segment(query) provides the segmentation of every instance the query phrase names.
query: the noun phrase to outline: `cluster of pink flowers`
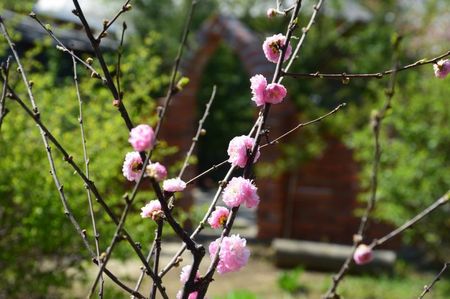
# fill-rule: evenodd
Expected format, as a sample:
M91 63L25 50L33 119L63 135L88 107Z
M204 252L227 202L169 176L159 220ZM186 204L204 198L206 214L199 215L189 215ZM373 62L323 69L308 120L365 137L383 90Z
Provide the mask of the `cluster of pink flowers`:
M233 177L230 181L224 190L222 195L222 199L226 205L231 208L239 206L244 203L246 207L251 208L256 207L259 203L259 197L257 193L257 187L249 180L242 177Z
M361 265L366 264L372 261L373 257L373 253L372 249L368 246L364 244L360 244L356 249L354 253L353 258L356 264Z
M142 159L139 153L140 152L130 152L128 153L127 153L123 164L122 171L123 175L130 181L137 181L142 171L142 163L143 165Z
M167 176L167 171L165 167L161 164L157 162L155 163L150 163L146 168L146 174L150 177L154 178L157 181L163 181Z
M130 181L137 181L142 172L143 162L139 152L145 151L151 149L154 145L154 141L155 137L153 129L149 126L145 124L142 124L137 126L130 131L130 135L128 140L134 149L136 151L127 153L123 164L122 171L123 175ZM163 180L167 176L167 172L164 166L158 163L154 163L148 165L146 169L146 174L154 178L159 181Z
M448 59L444 59L446 60L441 60L436 63L433 65L435 76L438 78L445 78L450 72L450 60Z
M212 228L217 229L223 227L227 220L229 215L229 211L227 208L218 206L214 211L213 211L207 221L209 221L208 222Z
M130 131L130 135L128 140L133 147L135 151L139 151L139 152L148 150L152 148L154 144L154 133L153 129L149 126L145 124L142 124L137 126Z
M217 239L209 245L209 253L212 260L220 246L219 257L219 262L217 268L217 272L220 274L237 271L246 265L248 261L250 254L250 250L246 246L246 239L242 238L238 235L232 235L228 237L224 237L220 245L220 238Z
M164 214L162 210L160 202L157 200L152 200L147 204L143 207L141 209L142 212L140 214L142 218L150 218L156 221L157 220L161 218Z
M270 62L277 63L280 57L282 47L284 47L286 42L286 37L282 34L277 34L270 37L267 37L262 46L264 53L266 57ZM284 60L282 61L286 61L290 56L292 52L292 47L289 42L288 44L285 53ZM276 15L276 11L275 10L275 14L271 11L272 14ZM269 10L268 13L269 15Z
M247 162L248 158L248 154L252 149L254 145L254 139L247 136L243 135L239 136L233 138L230 142L228 147L227 152L229 156L228 162L229 162L233 165L238 166L244 168ZM260 156L259 148L255 155L254 160L254 164Z
M163 182L163 190L167 192L178 192L182 191L186 188L186 184L184 181L177 177L177 178L168 179Z
M250 79L251 84L252 96L252 100L259 106L266 104L276 104L281 103L287 94L286 88L281 84L277 83L273 83L267 84L267 80L263 75L257 74Z

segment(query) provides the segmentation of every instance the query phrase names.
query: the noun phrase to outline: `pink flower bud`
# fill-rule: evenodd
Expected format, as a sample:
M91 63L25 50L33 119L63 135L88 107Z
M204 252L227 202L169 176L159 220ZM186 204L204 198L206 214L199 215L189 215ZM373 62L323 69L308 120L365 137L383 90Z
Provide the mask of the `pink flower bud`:
M165 180L163 183L163 190L169 192L178 192L183 191L186 187L186 183L182 180L179 178L173 178L171 179Z
M276 16L277 14L277 13L276 9L272 8L269 8L266 13L266 14L268 18L272 18Z
M161 181L167 178L167 171L165 167L161 164L157 162L156 163L152 163L147 166L146 169L146 174L151 177L155 179L157 181Z
M134 128L130 131L130 136L128 140L135 150L141 152L152 148L154 144L154 133L153 129L149 126L144 124L141 124Z
M448 59L444 59L446 60L441 60L439 61L433 65L435 76L442 79L446 77L450 72L450 60Z
M373 257L373 253L372 249L368 246L364 244L360 244L356 249L354 253L353 258L356 264L361 265L367 264L368 263L372 261Z

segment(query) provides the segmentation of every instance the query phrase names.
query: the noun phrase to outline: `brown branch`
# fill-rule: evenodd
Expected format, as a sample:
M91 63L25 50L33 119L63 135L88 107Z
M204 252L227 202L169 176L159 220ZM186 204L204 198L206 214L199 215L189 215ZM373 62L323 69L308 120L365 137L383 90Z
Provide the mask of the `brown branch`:
M437 200L431 205L411 219L406 222L401 226L379 239L374 239L368 247L374 248L384 243L398 235L418 222L439 207L449 202L450 196L450 189L447 193Z
M111 21L106 21L104 22L102 31L99 33L96 39L98 42L99 43L100 43L102 38L107 35L107 31L122 14L130 10L132 5L128 4L132 1L131 0L127 0L119 12L115 15Z
M171 77L167 93L164 100L164 104L161 108L159 115L159 119L155 129L155 140L159 135L160 130L165 117L166 112L173 96L178 90L176 87L176 78L186 42L189 34L193 16L198 0L191 0L190 8L187 14L187 18L183 28L183 32L177 54L174 63L172 70Z
M340 73L323 73L319 72L311 73L292 73L286 72L282 75L296 78L310 78L329 79L346 80L350 78L375 78L380 79L387 75L393 74L395 72L401 72L413 68L429 64L436 63L441 59L450 56L450 51L449 51L430 59L421 59L413 63L400 67L396 70L395 68L375 73L348 73L344 72Z
M9 77L9 73L10 57L9 55L5 63L1 65L1 70L4 81L0 98L0 130L2 125L5 116L9 113L9 111L6 107L7 86Z
M301 48L302 47L308 33L314 23L320 9L324 1L325 0L318 0L316 4L313 6L313 10L314 10L306 27L302 27L302 35L299 40L294 51L291 56L287 65L283 71L283 73L280 78L278 82L279 84L283 80L284 72L287 72L290 68L294 62L294 61L298 59L298 54Z
M161 240L163 228L163 219L159 219L158 221L157 219L157 228L155 232L155 245L154 258L154 262L153 269L154 273L158 273L159 269L159 265L161 250ZM153 282L150 294L150 298L153 299L157 298L156 297L156 291L157 285Z
M418 299L420 299L424 298L427 293L431 292L431 290L436 283L441 279L441 277L450 265L450 262L446 262L443 267L440 271L434 278L430 284L424 286L424 288L423 292L419 295Z
M135 286L134 291L138 291L140 287L144 277L146 271L144 267L141 268L141 273L137 281ZM155 241L153 241L152 245L146 259L147 262L151 262L150 261L155 249ZM136 298L132 296L131 299L135 299Z
M337 274L333 276L332 284L325 295L326 299L334 299L337 295L336 291L340 283L347 273L353 260L352 258L355 251L359 244L363 241L365 232L367 227L370 215L374 209L377 197L379 166L381 157L381 147L379 138L380 136L382 122L384 119L387 111L391 109L391 102L395 92L395 86L397 73L395 70L391 76L388 88L386 92L386 99L384 104L380 111L376 113L372 120L372 129L374 140L373 160L370 184L370 194L364 214L361 218L357 233L353 237L353 244L352 249ZM398 66L398 48L400 40L398 38L394 45L394 50L395 54L393 58L393 69L396 70Z
M335 108L327 113L317 118L307 122L299 124L290 130L276 138L265 144L260 146L260 149L263 149L264 147L278 143L278 141L284 138L297 130L301 128L321 121L329 116L333 115L334 114L342 108L346 106L346 103L341 103L343 104L340 104Z
M189 165L189 160L193 153L194 149L202 131L204 123L206 119L209 114L209 111L216 94L216 87L214 84L212 93L208 102L206 105L204 113L201 119L199 120L198 125L197 131L195 135L192 140L192 142L190 148L187 153L182 167L179 173L178 177L182 178L183 175L185 170Z
M53 31L47 28L37 16L34 12L32 12L28 15L37 22L58 45L60 50L70 55L76 60L82 64L88 69L91 71L91 77L96 78L100 78L104 82L107 80L103 77L88 63L75 54L75 53L67 48L62 42L53 32Z
M80 127L80 133L83 152L83 156L85 165L85 170L86 176L89 180L90 175L89 172L89 159L87 151L86 139L84 127L83 110L83 102L80 93L77 74L77 64L76 60L72 55L73 69L73 76L76 92L79 108L79 116L78 120ZM91 193L90 188L86 188L89 209L89 213L91 220L93 232L95 243L96 253L96 257L101 266L100 252L99 239L99 235L97 231L95 218L95 214L93 208ZM104 281L102 276L101 278L101 284L99 292L99 297L103 299L103 289Z
M126 109L123 103L123 99L121 98L115 85L112 77L109 71L100 48L100 42L94 37L92 32L81 8L77 0L72 0L75 6L75 10L74 12L78 17L83 25L87 36L90 41L96 56L99 61L101 67L105 77L106 82L105 82L112 94L117 103L117 107L121 115L124 120L129 131L134 127L132 122Z

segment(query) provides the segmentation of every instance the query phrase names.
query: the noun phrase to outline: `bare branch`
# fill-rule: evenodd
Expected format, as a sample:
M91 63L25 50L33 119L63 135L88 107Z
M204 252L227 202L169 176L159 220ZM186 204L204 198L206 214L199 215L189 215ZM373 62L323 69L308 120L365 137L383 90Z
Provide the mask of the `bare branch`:
M446 262L443 267L438 274L437 274L429 285L425 285L424 288L423 292L419 295L418 299L420 299L424 298L427 293L431 292L431 290L436 283L441 279L441 277L450 265L450 262Z
M391 75L395 72L400 72L421 66L436 63L440 60L450 55L450 51L448 51L435 57L430 59L421 59L413 63L400 67L397 69L391 69L380 72L374 73L348 73L344 72L340 73L323 73L319 72L311 73L292 73L286 72L282 74L285 76L296 78L312 78L325 79L346 80L350 78L364 78L362 79L371 78L375 78L380 79L387 75Z

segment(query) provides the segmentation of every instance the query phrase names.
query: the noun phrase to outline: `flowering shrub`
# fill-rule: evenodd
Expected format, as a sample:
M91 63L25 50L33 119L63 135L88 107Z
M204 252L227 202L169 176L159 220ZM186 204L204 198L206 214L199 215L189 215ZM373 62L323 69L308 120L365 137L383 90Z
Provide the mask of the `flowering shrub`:
M58 137L40 116L39 107L35 100L33 85L21 63L13 42L2 22L1 30L11 50L30 103L26 104L15 87L9 84L9 60L2 65L3 92L1 98L0 114L2 122L8 112L5 108L6 99L16 102L28 117L38 125L50 168L51 175L66 215L81 238L88 254L98 268L88 296L92 295L98 287L103 292L103 280L106 275L120 287L134 297L147 298L139 292L140 278L135 290L128 287L108 269L108 263L118 241L124 239L142 263L142 278L146 273L152 280L151 298L155 298L158 292L163 298L168 298L163 282L163 276L180 262L182 253L187 249L193 258L192 264L183 268L179 278L185 287L177 294L177 298L204 298L216 272L220 274L237 271L248 263L250 253L246 239L231 233L235 219L241 205L251 208L258 206L260 199L253 178L254 165L261 156L260 149L274 144L287 135L304 126L316 123L338 111L344 104L313 120L299 125L280 136L269 140L267 121L270 116L271 105L282 103L287 94L287 89L282 83L283 79L300 77L341 79L347 85L351 78L380 78L389 74L392 78L382 107L373 113L372 128L376 146L373 162L371 197L354 240L354 263L362 265L368 263L374 258L372 250L413 225L449 200L449 193L445 194L417 215L386 236L374 240L368 245L363 244L366 226L377 199L378 166L381 155L379 140L382 123L392 105L395 88L395 79L398 72L433 62L435 77L445 78L450 71L449 53L401 67L396 62L392 70L366 74L353 74L289 73L289 69L301 47L323 2L318 1L310 20L302 30L300 39L293 36L297 29L301 1L297 1L291 8L281 9L279 1L276 8L268 11L267 16L272 18L278 15L291 17L284 35L280 33L267 38L262 45L262 50L269 62L276 63L270 84L262 74L255 74L250 80L251 99L259 110L258 117L247 134L235 137L229 142L228 151L229 172L221 182L216 196L211 202L207 213L191 235L186 232L173 212L177 207L173 193L183 191L195 178L185 182L182 178L202 129L202 124L208 113L203 117L180 172L175 178L167 179L167 170L154 158L153 154L159 152L155 145L159 138L158 134L171 100L175 93L182 92L188 80L183 78L177 82L177 71L189 30L189 22L185 28L183 38L164 103L158 110L155 131L149 125L143 124L133 127L132 114L128 113L121 85L121 51L118 51L117 67L114 80L103 55L100 45L109 28L121 14L131 10L131 4L127 0L113 21L105 20L103 30L95 37L77 0L74 0L74 15L78 17L87 34L100 65L93 65L93 58L83 60L56 38L50 26L43 25L34 13L30 14L56 42L60 51L72 59L75 91L79 104L79 121L84 167L67 150ZM93 79L101 79L111 94L113 107L118 110L129 133L128 140L135 151L127 153L122 168L122 173L128 181L135 182L131 192L123 196L125 206L119 219L108 198L109 194L100 189L89 173L89 157L87 151L82 116L82 103L77 74L77 63L83 64ZM88 200L89 214L92 224L94 249L71 207L60 179L50 144L61 153L65 162L83 182ZM152 218L156 223L154 247L146 260L142 247L128 231L127 216L138 213L133 208L143 182L152 188L157 199L151 201L141 208L140 218ZM182 243L180 249L169 264L161 269L160 258L164 223L168 224ZM114 234L108 247L99 244L93 198L101 206L110 222L115 223ZM205 246L197 241L196 237L207 221L213 228L222 229L220 237L208 245L211 263L202 277L198 271L205 254ZM333 281L325 297L336 298L338 285L345 275L351 261L349 257ZM232 210L216 206L220 193L226 206ZM298 40L294 52L290 40ZM242 168L242 175L238 176L234 168ZM398 52L399 39L393 44ZM126 143L126 134L122 134L122 142ZM267 143L262 145L263 136L267 137ZM124 23L123 33L127 28Z

